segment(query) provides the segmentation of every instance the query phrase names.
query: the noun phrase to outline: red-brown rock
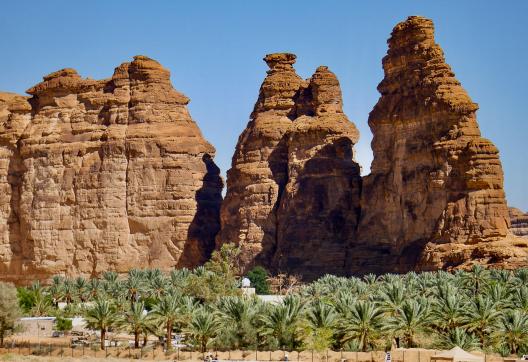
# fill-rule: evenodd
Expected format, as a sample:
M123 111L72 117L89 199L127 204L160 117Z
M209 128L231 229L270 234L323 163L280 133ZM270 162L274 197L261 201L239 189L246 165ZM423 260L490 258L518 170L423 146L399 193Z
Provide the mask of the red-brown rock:
M358 141L358 131L342 112L341 92L336 77L325 67L319 67L314 75L306 81L297 76L292 66L295 55L279 53L268 55L264 59L270 68L261 88L259 97L249 123L239 139L231 168L227 174L227 192L221 211L222 228L217 240L218 244L233 242L241 245L244 266L248 267L255 263L262 264L273 270L299 273L309 279L326 272L343 273L347 246L353 236L359 215L360 171L359 166L353 159L353 145Z
M373 133L372 145L374 156L370 175L364 178L362 198L362 212L357 242L350 252L348 269L353 273L370 272L393 272L420 269L438 269L462 265L473 258L485 264L496 264L509 257L471 255L504 239L508 235L509 217L503 187L503 174L497 148L488 140L481 137L476 118L477 105L471 100L445 61L441 48L435 43L433 24L429 19L413 16L395 27L388 42L389 50L383 61L385 77L378 87L381 97L369 116L369 125Z
M4 190L2 216L7 222L0 239L0 273L3 280L23 281L46 278L53 274L94 275L107 270L126 272L131 268L189 266L201 264L214 248L214 237L219 228L219 212L222 184L218 169L212 160L215 150L202 136L186 107L189 99L171 87L168 71L157 62L144 56L136 56L133 61L119 66L111 79L101 80L82 79L73 69L64 69L46 76L44 81L26 91L32 95L29 103L22 97L2 93L0 100L0 124L5 130L1 132L2 172L0 182Z
M522 237L528 237L528 213L526 213L517 208L511 207L509 209L509 214L511 222L511 226L510 230L514 235Z

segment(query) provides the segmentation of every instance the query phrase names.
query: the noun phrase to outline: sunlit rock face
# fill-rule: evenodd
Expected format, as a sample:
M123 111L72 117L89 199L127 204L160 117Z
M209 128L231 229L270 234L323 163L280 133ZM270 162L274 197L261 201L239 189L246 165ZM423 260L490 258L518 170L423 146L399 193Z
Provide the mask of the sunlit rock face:
M367 271L388 272L455 267L464 265L473 261L495 264L507 257L485 251L507 236L510 222L503 187L503 172L497 148L488 140L481 136L476 117L477 106L469 97L445 61L442 49L435 43L433 23L429 19L413 16L395 27L388 42L389 48L383 62L385 76L378 87L381 97L370 114L368 123L373 133L372 147L374 156L370 175L364 178L361 200L362 211L357 242L349 253L348 270L352 273Z
M120 64L111 79L99 80L82 79L74 69L64 69L44 77L44 81L29 89L30 98L0 93L0 161L0 184L4 192L1 211L0 268L1 279L19 282L46 278L55 274L78 275L94 275L107 270L125 272L132 268L151 267L168 268L198 265L208 258L214 246L214 237L218 230L222 183L218 169L213 161L215 150L204 138L187 110L189 99L172 87L168 71L157 62L144 56L136 56L132 62Z
M517 208L509 207L509 213L511 221L511 230L514 235L528 238L528 213L526 213Z
M261 87L259 96L249 123L239 138L231 168L227 174L227 192L221 211L222 229L217 238L218 245L229 242L235 242L241 246L244 266L249 267L254 264L262 264L272 270L300 274L309 279L320 275L325 272L341 274L345 271L346 250L353 237L359 216L359 205L361 182L359 165L354 161L353 146L359 138L359 132L342 111L342 100L338 79L325 67L319 67L311 78L304 80L297 75L293 67L295 55L286 53L269 54L264 58L270 69Z

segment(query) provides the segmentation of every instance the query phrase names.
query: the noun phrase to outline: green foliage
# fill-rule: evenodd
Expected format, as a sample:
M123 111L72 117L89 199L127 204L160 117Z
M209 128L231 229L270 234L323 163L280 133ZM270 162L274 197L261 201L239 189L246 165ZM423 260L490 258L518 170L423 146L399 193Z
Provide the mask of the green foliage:
M209 310L205 307L198 307L193 311L191 319L188 325L183 331L190 337L191 341L195 346L199 346L201 351L205 352L210 342L216 337L220 330L217 315L214 311Z
M203 302L213 302L222 296L232 296L239 295L240 291L238 287L238 277L240 273L238 265L240 265L239 261L240 249L233 244L224 244L220 250L214 251L209 261L202 267L196 268L187 278L186 284L183 290L185 294L191 295Z
M101 349L105 349L105 340L106 332L115 325L118 319L118 315L116 313L115 308L112 303L106 300L97 299L92 307L87 310L85 315L85 319L89 328L96 329L100 331L100 343Z
M20 309L19 304L17 300L17 290L13 285L1 282L0 283L0 347L3 347L4 339L7 334L15 328L15 323L16 319L20 316Z
M63 332L72 330L72 320L68 318L57 317L56 321L55 328L57 331L61 331Z
M24 313L29 313L32 308L34 307L36 297L34 292L24 287L21 287L17 288L17 294L18 302L20 307Z
M268 272L261 266L257 266L250 270L247 274L248 279L251 281L251 285L255 288L256 294L263 295L270 294L268 279Z
M469 333L465 330L461 328L454 328L454 329L445 333L440 335L436 347L440 349L451 349L457 346L463 349L468 350L474 350L479 349L479 345L477 337Z
M35 316L54 315L62 318L84 315L90 327L101 332L101 347L107 330L134 334L136 346L149 335L164 337L170 350L174 333L184 333L185 343L201 350L211 348L251 350L258 349L307 349L322 354L326 349L360 351L384 348L395 344L400 347L447 348L457 345L468 350L477 349L506 355L527 353L528 349L528 270L504 271L474 267L471 271L410 273L402 275L388 274L380 276L368 275L362 278L327 275L290 293L280 304L265 303L256 296L242 296L239 287L239 249L233 245L224 245L205 265L192 269L178 269L166 274L157 269L147 270L132 270L124 277L110 271L95 279L53 277L49 285L43 287L38 283L17 290L17 305L12 286L7 304L0 304L0 309L14 304L14 315L18 316L18 305L28 314ZM262 293L257 280L266 281L265 269L255 268L249 274L253 284ZM62 311L58 309L58 302L68 303ZM5 333L14 326L6 323Z

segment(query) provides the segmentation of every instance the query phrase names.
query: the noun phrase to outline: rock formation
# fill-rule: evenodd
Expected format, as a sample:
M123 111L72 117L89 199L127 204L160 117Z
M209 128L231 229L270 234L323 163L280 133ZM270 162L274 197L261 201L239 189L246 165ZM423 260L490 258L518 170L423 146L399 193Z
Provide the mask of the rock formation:
M514 235L522 237L528 237L528 213L524 213L524 212L517 208L509 207L509 214L511 222L511 231Z
M262 264L273 270L300 273L309 278L320 274L322 270L339 274L344 272L346 250L355 230L359 215L359 199L361 184L359 165L353 160L353 147L359 136L358 131L343 113L340 87L336 77L325 67L319 67L313 76L305 82L296 74L292 66L295 61L294 54L280 53L267 55L264 59L270 68L261 88L259 96L249 123L239 138L231 168L227 174L227 191L221 212L222 228L216 243L235 242L241 246L244 266L248 267L255 263Z
M469 97L445 61L442 50L435 42L432 20L413 16L395 27L388 42L389 50L383 61L385 76L378 87L381 97L369 116L369 125L373 133L372 147L374 156L370 174L363 179L362 210L357 242L349 252L348 270L353 273L370 272L394 272L421 269L437 269L461 266L473 259L493 264L511 257L523 257L525 250L505 251L503 247L494 248L494 242L500 242L508 235L509 219L503 186L503 174L497 148L488 140L481 137L476 118L477 105Z
M309 280L326 273L345 275L470 267L474 263L511 268L528 265L528 238L528 215L507 207L503 186L503 175L498 149L480 134L476 116L477 107L455 77L435 39L432 21L414 15L395 27L388 42L389 49L383 60L384 78L377 88L382 95L369 116L374 157L370 174L362 179L353 148L360 134L343 112L340 85L335 75L323 65L306 81L294 71L295 55L287 53L268 54L264 59L269 67L247 127L240 135L227 177L227 194L222 204L220 171L213 162L215 149L205 141L186 108L189 99L171 87L168 71L155 61L141 55L117 67L111 79L98 80L82 79L74 69L64 69L46 76L43 81L27 91L32 97L0 92L0 279L22 283L59 274L92 276L109 269L124 272L137 267L189 267L203 263L214 248L231 241L242 247L242 268L261 263L273 272L296 273Z
M191 266L204 262L214 247L214 237L218 230L222 183L218 169L212 160L215 150L202 136L186 107L189 99L171 87L168 71L155 61L143 56L136 56L132 62L118 66L111 79L99 80L82 79L73 69L64 69L44 77L44 81L29 89L30 98L4 93L0 94L0 181L3 201L1 210L0 273L2 279L16 281L46 278L54 274L76 274L93 275L106 270L124 272L135 267L158 267Z

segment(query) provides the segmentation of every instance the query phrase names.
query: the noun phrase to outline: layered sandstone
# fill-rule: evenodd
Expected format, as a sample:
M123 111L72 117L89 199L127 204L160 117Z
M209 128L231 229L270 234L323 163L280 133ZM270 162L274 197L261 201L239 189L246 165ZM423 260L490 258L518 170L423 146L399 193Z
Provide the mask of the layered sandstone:
M297 272L309 277L317 275L324 269L342 274L345 260L346 250L359 216L360 167L353 159L353 146L359 136L356 128L343 113L340 87L336 77L325 67L319 67L314 75L308 80L301 79L293 70L294 54L279 53L267 55L264 59L270 68L261 88L259 96L249 123L239 138L231 168L227 174L227 191L221 212L222 228L216 243L235 242L241 246L244 266L248 267L254 263L264 264L273 270Z
M488 140L481 136L476 117L477 105L469 97L445 60L441 48L435 43L433 23L429 19L413 16L395 27L388 42L389 48L383 62L385 76L378 87L381 97L369 116L369 125L373 133L372 147L374 156L370 174L363 179L362 212L357 241L350 252L348 269L353 273L367 271L388 272L456 267L476 258L482 263L497 264L506 259L524 258L525 250L505 251L503 243L508 233L509 217L503 187L503 174L497 148Z
M526 213L517 208L509 207L509 214L511 222L511 231L514 235L522 237L528 237L528 213Z
M2 219L7 221L0 238L0 273L3 279L12 280L44 278L54 274L77 274L94 275L106 270L125 272L131 268L189 266L203 262L214 247L214 236L218 230L222 183L218 169L212 160L215 150L204 138L187 110L189 99L172 87L168 71L157 62L144 56L136 56L133 61L117 67L111 79L99 80L82 79L74 69L64 69L46 76L43 81L27 91L32 97L27 102L23 97L3 94L0 99L2 170L0 180L3 190Z

